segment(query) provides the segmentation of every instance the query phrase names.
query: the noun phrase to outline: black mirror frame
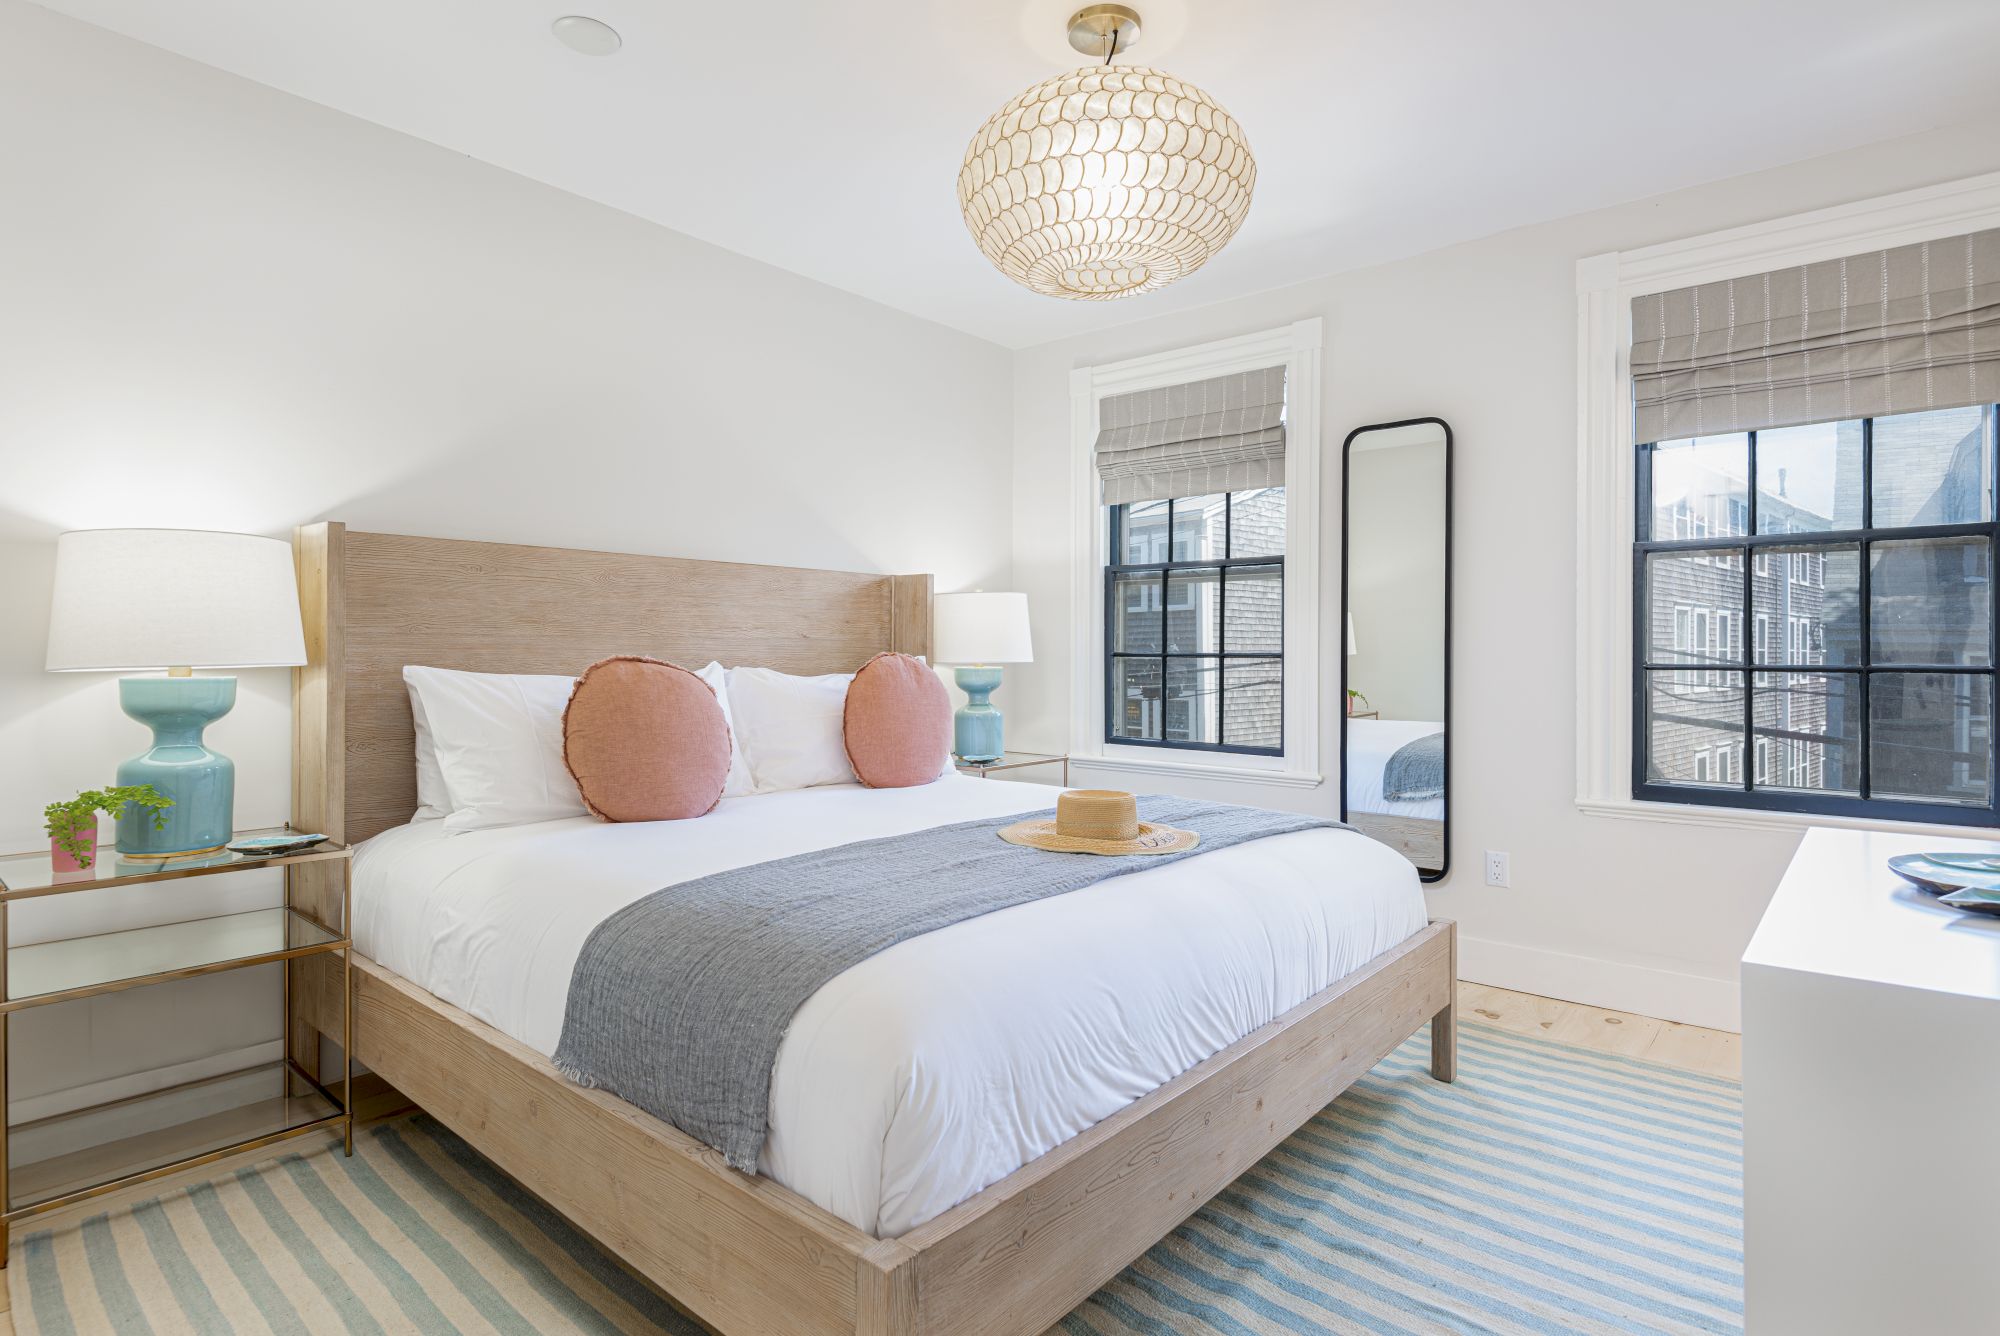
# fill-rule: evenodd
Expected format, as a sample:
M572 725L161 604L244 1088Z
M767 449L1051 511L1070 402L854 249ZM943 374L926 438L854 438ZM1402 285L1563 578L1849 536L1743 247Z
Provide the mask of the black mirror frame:
M1343 441L1341 467L1341 581L1340 614L1334 631L1340 662L1340 820L1348 820L1347 804L1349 667L1345 650L1345 629L1349 612L1350 532L1350 466L1353 442L1365 433L1431 424L1443 430L1445 457L1444 533L1445 542L1443 719L1444 733L1444 812L1440 866L1435 869L1418 869L1423 883L1438 883L1448 875L1451 865L1452 750L1454 733L1451 723L1452 673L1453 528L1453 431L1441 417L1427 416L1358 426Z

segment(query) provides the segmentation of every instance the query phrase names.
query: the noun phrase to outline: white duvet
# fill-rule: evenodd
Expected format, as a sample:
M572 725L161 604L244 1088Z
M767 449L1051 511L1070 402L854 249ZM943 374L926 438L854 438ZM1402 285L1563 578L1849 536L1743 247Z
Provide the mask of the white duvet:
M1347 831L1312 829L1226 848L978 918L898 944L829 981L797 1012L774 1065L763 1173L870 1233L892 1238L940 1214L1321 990L1422 928L1426 913L1414 867L1386 846ZM557 1047L571 974L585 938L610 913L660 888L718 871L843 843L1053 805L1052 788L951 776L925 787L882 791L842 785L725 800L711 815L688 821L610 825L586 817L446 836L436 820L394 828L357 850L353 885L356 945L365 955L546 1055Z
M1356 719L1346 720L1348 729L1345 777L1348 811L1443 821L1445 810L1445 799L1391 800L1385 796L1385 774L1388 761L1406 744L1443 731L1443 725L1439 722Z

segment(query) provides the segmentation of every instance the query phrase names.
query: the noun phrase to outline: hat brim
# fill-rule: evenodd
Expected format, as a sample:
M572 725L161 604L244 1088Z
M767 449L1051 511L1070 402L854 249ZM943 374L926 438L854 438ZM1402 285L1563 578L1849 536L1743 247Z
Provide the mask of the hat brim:
M1019 822L998 830L999 837L1013 844L1055 852L1106 855L1159 855L1185 851L1197 847L1200 837L1196 832L1153 823L1140 822L1138 838L1129 840L1088 839L1058 834L1056 820L1044 818Z

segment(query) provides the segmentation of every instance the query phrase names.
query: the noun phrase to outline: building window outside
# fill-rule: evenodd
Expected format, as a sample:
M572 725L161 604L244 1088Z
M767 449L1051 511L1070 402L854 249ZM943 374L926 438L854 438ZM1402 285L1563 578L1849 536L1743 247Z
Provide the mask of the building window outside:
M1640 444L1637 463L1634 792L1640 799L1990 824L1997 810L1994 779L1995 481L1996 409L1987 405Z
M1109 506L1105 644L1106 743L1277 756L1283 754L1284 555L1286 544L1286 497L1282 486Z

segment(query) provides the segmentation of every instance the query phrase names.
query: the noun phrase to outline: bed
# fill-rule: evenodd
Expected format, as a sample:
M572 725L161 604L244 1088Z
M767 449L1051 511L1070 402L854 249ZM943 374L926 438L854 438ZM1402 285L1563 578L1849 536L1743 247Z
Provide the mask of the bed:
M1433 721L1382 720L1348 717L1347 725L1345 790L1348 820L1362 831L1398 850L1420 868L1442 867L1445 800L1442 794L1419 797L1389 797L1385 777L1391 760L1404 746L1444 732L1443 724Z
M733 799L701 821L608 827L585 818L448 837L409 820L416 803L403 664L422 663L480 671L571 672L614 651L764 665L795 673L850 670L881 649L929 651L929 578L793 570L348 532L326 523L298 533L310 662L297 676L294 819L361 845L355 865L354 1059L368 1065L716 1328L726 1332L1038 1333L1162 1236L1419 1027L1433 1026L1434 1076L1452 1077L1454 936L1449 922L1424 923L1409 864L1348 831L1302 830L1149 870L912 938L839 975L798 1012L773 1069L770 1135L755 1175L614 1095L565 1082L549 1062L575 944L603 914L688 872L808 846L1047 806L1049 791L949 777L917 790L820 789ZM299 1051L313 1053L339 1013L339 973L300 962L291 989ZM325 913L340 888L302 879L297 894Z

